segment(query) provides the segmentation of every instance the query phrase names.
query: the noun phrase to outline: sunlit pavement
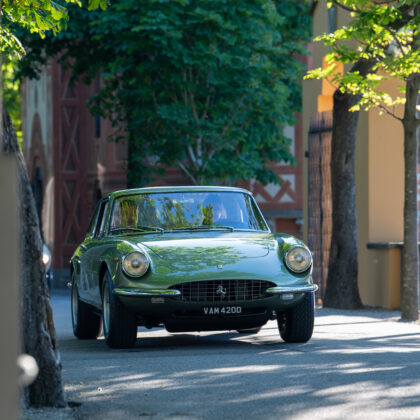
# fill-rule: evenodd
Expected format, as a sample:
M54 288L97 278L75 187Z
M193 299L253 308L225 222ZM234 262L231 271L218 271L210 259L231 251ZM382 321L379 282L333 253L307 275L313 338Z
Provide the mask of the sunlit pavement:
M398 322L399 312L374 310L370 311L341 311L325 309L318 310L314 335L308 344L285 344L279 337L276 322L269 322L258 335L241 335L236 332L171 334L162 329L147 330L140 327L136 347L129 350L114 350L107 348L102 338L95 340L78 340L72 335L69 291L54 291L52 301L62 360L64 381L68 399L81 404L77 411L79 419L216 419L420 419L420 324Z

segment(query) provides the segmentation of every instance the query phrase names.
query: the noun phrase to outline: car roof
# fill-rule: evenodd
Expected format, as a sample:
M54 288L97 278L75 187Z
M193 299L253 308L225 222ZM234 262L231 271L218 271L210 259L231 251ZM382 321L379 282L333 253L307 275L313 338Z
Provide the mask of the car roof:
M241 188L234 187L212 186L160 186L158 187L148 187L144 188L128 189L116 191L108 194L107 197L112 198L116 198L120 196L137 194L146 193L154 193L177 192L239 192L248 194L252 194L248 190Z

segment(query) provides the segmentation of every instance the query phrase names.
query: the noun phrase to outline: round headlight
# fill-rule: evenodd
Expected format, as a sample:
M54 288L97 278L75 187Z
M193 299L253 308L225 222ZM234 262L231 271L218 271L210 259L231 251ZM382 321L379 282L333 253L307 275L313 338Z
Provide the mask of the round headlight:
M122 267L124 272L130 276L135 277L139 277L144 275L148 269L149 265L149 261L146 255L140 252L133 252L124 256L122 260Z
M294 272L301 273L307 270L312 264L312 256L309 250L301 246L296 246L288 251L285 257L285 262L287 266L290 270Z
M47 270L48 272L51 266L51 254L48 248L45 244L43 244L42 261L43 265L44 264L46 272Z
M42 257L42 261L45 266L47 266L48 265L50 261L50 257L47 253L43 252Z

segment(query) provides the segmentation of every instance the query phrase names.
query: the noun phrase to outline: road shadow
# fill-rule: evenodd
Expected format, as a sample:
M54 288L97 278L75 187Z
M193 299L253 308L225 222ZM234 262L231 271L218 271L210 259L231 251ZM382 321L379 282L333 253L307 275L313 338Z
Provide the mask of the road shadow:
M124 415L157 418L213 419L225 412L225 418L297 418L308 416L316 409L321 410L339 406L353 406L359 399L359 409L368 413L374 401L378 418L385 418L379 414L398 410L417 410L420 406L419 364L420 356L420 333L405 333L391 336L383 335L361 338L328 338L316 336L307 344L288 344L281 342L275 329L269 327L263 336L242 336L232 333L211 334L204 336L185 334L150 337L138 340L135 348L127 350L112 350L107 348L102 339L83 342L74 339L70 351L69 342L60 343L64 349L63 363L66 373L69 349L73 358L71 369L75 372L83 370L83 379L79 377L80 382L67 386L72 398L83 402L80 412L87 418L102 418L98 413L106 407L112 407L114 419ZM93 357L87 366L84 360L75 360L81 355ZM349 412L349 418L357 418Z
M138 339L133 349L119 350L109 349L102 338L95 340L76 340L68 330L58 334L67 395L70 400L83 403L78 409L79 419L172 419L237 419L370 418L420 418L420 327L413 325L393 322L396 312L382 311L349 311L317 310L317 323L313 337L307 344L287 344L280 339L276 323L270 321L260 334L255 335L226 332L195 334L171 334L162 329L148 330L139 327Z

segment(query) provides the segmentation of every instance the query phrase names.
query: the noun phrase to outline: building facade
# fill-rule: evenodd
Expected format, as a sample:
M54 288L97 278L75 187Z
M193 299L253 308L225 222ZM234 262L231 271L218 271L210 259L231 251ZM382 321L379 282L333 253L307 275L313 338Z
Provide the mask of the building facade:
M96 202L105 192L125 188L125 172L126 148L123 144L116 144L106 141L110 128L107 121L102 121L88 114L86 103L95 88L79 82L72 85L70 72L54 61L43 71L39 80L24 81L22 87L22 108L23 150L40 217L43 239L52 252L53 267L60 279L63 270L67 271L68 262L76 246L83 239Z
M400 307L401 291L401 268L400 259L403 234L404 172L403 145L403 127L399 121L387 115L380 115L377 110L373 109L367 112L360 112L357 136L355 171L356 183L356 208L358 224L358 259L359 287L362 303L369 306L396 309ZM331 175L329 167L331 150L331 142L333 95L335 87L325 80L305 80L303 84L303 142L309 158L304 162L304 236L315 251L315 262L314 279L321 287L321 297L327 274L332 225L331 200ZM341 9L327 9L325 2L313 2L313 36L332 31L349 23L350 15ZM309 61L309 68L321 67L328 50L321 42L311 44L312 56ZM396 94L398 89L396 80L390 80L383 86L383 90ZM396 112L403 116L403 110L401 106Z
M43 239L52 252L52 266L55 272L55 284L63 285L68 277L68 262L75 248L83 239L96 203L106 193L126 187L126 172L127 146L122 143L115 144L107 139L113 132L110 122L91 115L87 107L87 101L98 87L99 81L95 81L89 86L77 81L72 83L71 72L53 60L43 71L39 80L25 80L22 85L22 96L23 150L40 217ZM273 231L280 231L302 236L302 209L303 197L302 182L303 160L301 123L293 127L286 127L286 134L292 141L292 150L298 165L293 166L272 162L271 166L282 180L281 185L271 184L264 186L253 180L242 181L239 185L252 191ZM190 185L177 168L167 168L165 177L154 181L151 185Z

